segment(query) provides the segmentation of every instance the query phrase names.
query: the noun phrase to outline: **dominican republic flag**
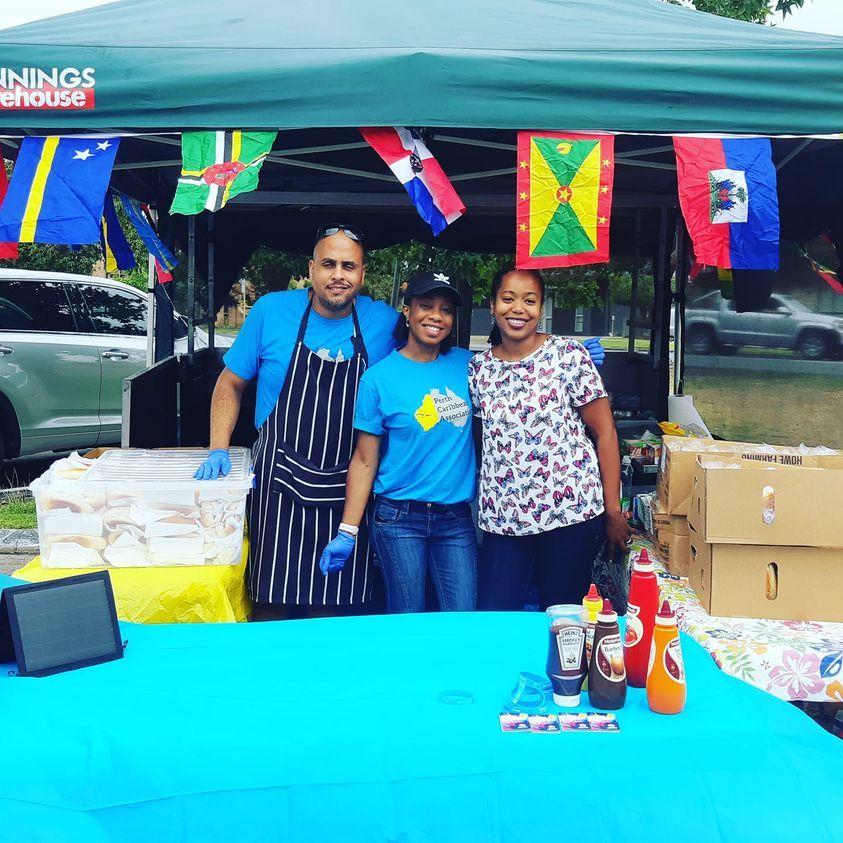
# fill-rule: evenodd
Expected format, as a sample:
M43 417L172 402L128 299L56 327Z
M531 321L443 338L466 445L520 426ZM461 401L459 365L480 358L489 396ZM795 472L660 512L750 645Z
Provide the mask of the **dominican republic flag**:
M388 166L404 186L422 218L430 224L433 234L437 235L465 212L465 207L441 167L416 132L402 127L360 129L362 135Z
M735 269L779 269L779 219L775 168L772 161L770 140L766 138L739 139L674 137L680 205L692 240L697 260L704 265Z

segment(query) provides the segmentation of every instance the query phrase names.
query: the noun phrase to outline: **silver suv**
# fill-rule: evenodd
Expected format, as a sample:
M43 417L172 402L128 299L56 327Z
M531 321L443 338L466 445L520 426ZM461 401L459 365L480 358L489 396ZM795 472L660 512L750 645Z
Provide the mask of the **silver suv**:
M843 317L816 313L794 298L780 294L773 294L764 310L738 313L733 301L721 297L719 291L713 291L687 308L685 315L686 347L689 354L733 353L741 346L750 346L793 349L807 359L820 359L837 355L843 346Z
M87 276L6 269L0 270L0 460L43 451L73 449L120 443L121 430L122 380L146 368L147 297L142 291L121 282ZM176 353L185 352L187 327L183 317L177 317L174 327ZM196 347L207 346L207 333L196 331Z

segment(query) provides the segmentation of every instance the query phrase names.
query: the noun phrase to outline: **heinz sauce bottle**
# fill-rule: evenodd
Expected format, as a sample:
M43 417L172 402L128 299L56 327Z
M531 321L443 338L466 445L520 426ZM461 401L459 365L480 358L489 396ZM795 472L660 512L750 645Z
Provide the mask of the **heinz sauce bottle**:
M625 702L627 687L623 648L616 614L609 599L605 599L602 608L598 614L594 637L592 657L588 675L588 692L590 704L598 710L613 710L622 708Z
M674 613L666 599L656 616L646 686L646 694L649 707L654 712L664 714L679 714L684 708L686 700L686 686L684 665L682 656L678 629Z
M659 607L659 589L652 561L644 548L634 565L630 586L626 618L626 628L624 642L624 658L628 684L633 687L644 688L646 683L652 637L656 614Z

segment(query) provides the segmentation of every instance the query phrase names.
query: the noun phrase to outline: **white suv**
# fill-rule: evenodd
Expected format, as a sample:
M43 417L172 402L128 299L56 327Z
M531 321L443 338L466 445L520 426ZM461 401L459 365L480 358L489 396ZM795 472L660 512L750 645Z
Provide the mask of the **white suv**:
M43 451L81 448L120 443L121 429L122 381L146 368L147 294L122 282L87 276L0 268L0 460ZM185 353L187 328L184 318L177 315L174 330L176 353ZM204 331L196 330L195 348L207 347L208 337ZM227 337L216 345L231 345Z

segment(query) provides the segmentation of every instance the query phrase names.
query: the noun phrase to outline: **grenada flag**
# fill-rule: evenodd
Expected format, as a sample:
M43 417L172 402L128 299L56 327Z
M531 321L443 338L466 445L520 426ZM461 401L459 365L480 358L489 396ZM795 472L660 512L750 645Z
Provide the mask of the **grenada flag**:
M591 135L570 133L518 132L516 264L520 268L563 267L609 261L609 232L614 170L614 137L610 135Z

